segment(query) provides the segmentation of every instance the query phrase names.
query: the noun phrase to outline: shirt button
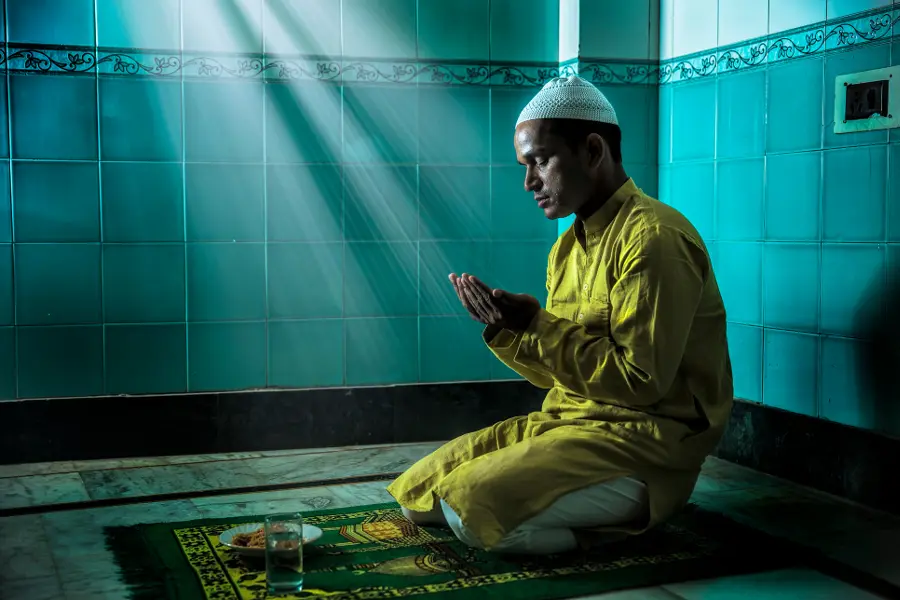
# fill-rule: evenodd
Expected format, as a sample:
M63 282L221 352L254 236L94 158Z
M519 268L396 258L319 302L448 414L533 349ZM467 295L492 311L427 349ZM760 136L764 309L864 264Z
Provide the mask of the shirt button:
M588 286L586 283L583 287L583 290L586 291L588 290Z
M581 321L582 320L584 316L583 314L579 314L578 317L578 321Z

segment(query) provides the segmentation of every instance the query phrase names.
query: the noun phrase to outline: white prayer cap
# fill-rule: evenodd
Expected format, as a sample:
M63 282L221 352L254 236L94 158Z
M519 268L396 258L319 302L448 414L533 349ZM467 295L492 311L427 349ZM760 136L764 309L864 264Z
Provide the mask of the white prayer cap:
M618 125L616 114L610 102L594 85L577 76L555 78L549 81L524 108L519 117L516 126L526 121L538 119L569 119L590 121Z

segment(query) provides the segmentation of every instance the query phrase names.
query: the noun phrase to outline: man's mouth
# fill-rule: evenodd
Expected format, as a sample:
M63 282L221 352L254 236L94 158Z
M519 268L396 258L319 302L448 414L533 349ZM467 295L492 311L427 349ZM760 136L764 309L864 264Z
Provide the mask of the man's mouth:
M541 208L545 208L549 205L550 201L550 197L544 197L538 196L534 198L538 202L538 206Z

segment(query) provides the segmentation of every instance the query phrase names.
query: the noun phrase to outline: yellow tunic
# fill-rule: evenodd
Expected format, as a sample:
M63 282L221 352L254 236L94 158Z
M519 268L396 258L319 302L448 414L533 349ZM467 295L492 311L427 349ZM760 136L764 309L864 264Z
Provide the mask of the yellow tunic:
M732 376L727 347L725 311L706 248L694 227L676 210L643 194L630 179L600 210L583 223L577 222L555 243L548 260L548 302L525 333L485 330L485 340L498 358L535 385L549 390L540 412L512 419L456 439L417 463L389 487L389 492L407 509L424 512L433 508L436 497L445 500L488 549L497 544L508 532L545 509L564 494L620 476L632 476L647 483L650 500L649 521L626 525L618 530L637 534L676 513L689 499L705 457L711 453L724 431L732 406ZM583 231L584 246L574 232Z

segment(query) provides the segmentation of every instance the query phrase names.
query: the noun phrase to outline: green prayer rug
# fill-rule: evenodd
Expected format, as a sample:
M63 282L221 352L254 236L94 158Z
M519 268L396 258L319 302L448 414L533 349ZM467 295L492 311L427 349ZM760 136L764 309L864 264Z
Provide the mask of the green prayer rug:
M554 599L769 570L797 565L797 555L770 537L693 506L668 523L646 534L586 551L541 558L501 556L470 548L457 541L449 530L418 527L404 519L397 504L387 504L306 513L304 522L323 528L324 538L304 549L305 591L289 598L328 598L332 600L359 600L426 597L430 600ZM219 534L235 525L262 521L261 516L107 528L108 545L115 556L135 599L240 600L266 598L265 563L242 558L217 542Z

